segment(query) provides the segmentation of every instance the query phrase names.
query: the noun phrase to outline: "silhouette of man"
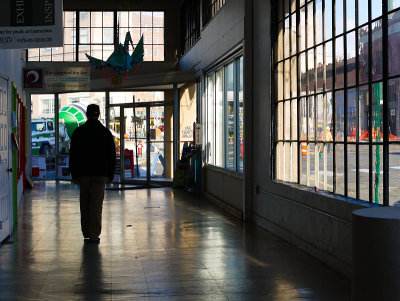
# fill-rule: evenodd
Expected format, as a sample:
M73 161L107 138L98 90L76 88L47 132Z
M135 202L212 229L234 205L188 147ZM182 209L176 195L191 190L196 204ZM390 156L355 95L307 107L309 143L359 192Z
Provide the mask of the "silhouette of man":
M100 236L102 225L102 208L104 196L105 184L112 182L115 171L116 153L114 140L110 131L105 127L101 123L98 119L100 114L100 109L98 105L90 104L87 108L86 114L88 119L86 123L76 129L73 133L71 140L69 167L73 183L79 184L80 188L81 229L86 242L92 242L96 243L100 242Z

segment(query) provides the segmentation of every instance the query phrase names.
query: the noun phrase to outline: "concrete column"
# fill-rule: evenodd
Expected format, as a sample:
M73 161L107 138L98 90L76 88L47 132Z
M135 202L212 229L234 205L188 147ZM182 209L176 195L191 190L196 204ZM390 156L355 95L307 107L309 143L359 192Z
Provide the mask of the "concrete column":
M378 207L374 208L361 209L353 211L353 257L352 264L353 268L352 291L352 300L368 301L369 300L400 300L400 287L399 283L400 277L400 208L396 207Z

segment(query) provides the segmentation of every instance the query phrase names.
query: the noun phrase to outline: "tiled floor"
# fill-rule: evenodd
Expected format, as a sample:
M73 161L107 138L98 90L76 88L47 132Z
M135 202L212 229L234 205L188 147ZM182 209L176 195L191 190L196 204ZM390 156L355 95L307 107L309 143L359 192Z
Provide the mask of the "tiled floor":
M25 197L22 217L15 235L0 247L0 300L222 300L350 300L350 282L307 255L256 226L242 223L226 215L206 200L167 188L144 190L107 191L103 211L103 229L100 245L84 244L80 229L78 190L68 183L39 182Z

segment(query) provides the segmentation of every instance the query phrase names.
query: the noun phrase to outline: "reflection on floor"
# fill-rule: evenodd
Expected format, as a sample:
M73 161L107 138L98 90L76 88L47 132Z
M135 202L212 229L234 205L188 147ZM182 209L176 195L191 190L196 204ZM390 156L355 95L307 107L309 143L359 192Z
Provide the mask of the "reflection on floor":
M103 211L103 230L100 244L84 244L80 229L78 191L76 187L68 183L39 182L34 184L34 190L27 192L24 202L24 209L15 235L0 247L0 300L258 300L350 300L350 281L329 269L314 259L256 226L249 224L244 225L228 216L204 199L168 188L133 190L107 191Z

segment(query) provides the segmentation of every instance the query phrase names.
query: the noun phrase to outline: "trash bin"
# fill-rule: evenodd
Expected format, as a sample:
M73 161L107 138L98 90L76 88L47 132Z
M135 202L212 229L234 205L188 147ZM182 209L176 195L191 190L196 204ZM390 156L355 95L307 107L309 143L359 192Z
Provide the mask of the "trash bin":
M400 300L400 287L399 283L400 277L400 208L396 207L375 207L373 208L361 209L353 211L352 232L353 237L352 256L353 277L352 278L352 300L356 301L360 300L364 301L371 300L377 301Z

